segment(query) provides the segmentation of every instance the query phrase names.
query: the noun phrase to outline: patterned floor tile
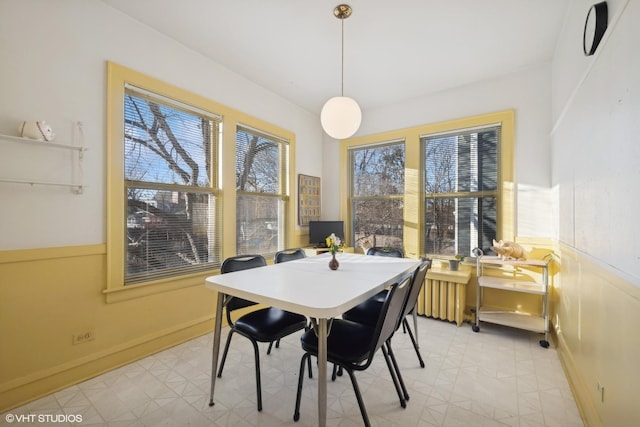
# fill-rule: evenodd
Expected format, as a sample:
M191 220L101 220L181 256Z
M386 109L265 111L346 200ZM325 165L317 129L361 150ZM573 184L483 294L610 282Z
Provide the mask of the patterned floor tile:
M492 325L483 325L480 333L474 333L468 325L458 327L452 323L420 317L418 328L418 337L426 367L421 369L409 338L399 331L393 339L393 348L410 396L405 409L401 407L383 357L379 355L368 370L355 373L372 425L407 427L492 426L579 427L583 424L554 347L544 349L539 346L540 335ZM301 418L297 423L292 421L301 355L298 335L283 339L279 348L266 355L266 345L260 348L263 400L263 411L257 412L253 350L249 341L237 335L233 339L222 377L216 380L215 406L209 406L212 334L208 334L9 411L12 415L45 414L83 415L82 425L115 427L198 426L268 427L290 426L303 427L317 425L317 366L313 367L313 380L305 376L301 407ZM328 384L327 425L333 427L362 426L362 419L348 375ZM223 330L223 341L229 330ZM55 425L74 425L68 422Z

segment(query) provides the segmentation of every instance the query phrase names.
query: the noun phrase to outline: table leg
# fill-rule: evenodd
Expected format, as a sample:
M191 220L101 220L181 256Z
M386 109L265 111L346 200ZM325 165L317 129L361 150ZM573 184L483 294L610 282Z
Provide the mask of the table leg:
M221 337L222 314L225 296L222 292L218 292L217 304L216 309L214 331L214 336L212 352L211 386L209 407L214 405L213 397L214 393L219 352Z
M327 402L327 337L328 333L327 328L327 319L319 319L317 335L318 337L318 400L318 418L320 427L326 427Z

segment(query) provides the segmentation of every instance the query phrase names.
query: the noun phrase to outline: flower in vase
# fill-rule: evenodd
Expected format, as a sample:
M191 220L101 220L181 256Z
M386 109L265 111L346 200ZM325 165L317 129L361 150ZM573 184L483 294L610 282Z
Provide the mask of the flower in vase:
M327 247L331 253L333 255L334 255L338 252L342 252L343 248L343 243L339 237L337 237L333 232L331 235L327 237L325 242Z

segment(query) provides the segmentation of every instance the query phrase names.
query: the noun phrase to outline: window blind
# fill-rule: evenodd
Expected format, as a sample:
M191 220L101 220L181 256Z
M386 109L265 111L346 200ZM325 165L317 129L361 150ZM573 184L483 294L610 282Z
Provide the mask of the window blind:
M403 227L405 180L405 145L404 140L395 140L349 149L350 165L350 178L352 238L353 246L389 246L399 248L403 248Z
M183 275L214 268L220 265L220 222L217 214L217 154L221 128L220 117L148 92L129 87L125 90L124 113L124 180L127 211L125 248L126 260L125 285Z
M236 133L236 228L236 253L241 254L255 253L264 254L271 254L284 247L285 236L285 227L289 188L288 176L289 162L289 146L288 141L258 130L244 126L238 126Z
M455 255L460 254L469 256L475 247L486 247L496 235L497 217L497 204L499 175L500 125L493 125L487 127L468 129L434 135L421 136L424 164L424 188L425 200L424 205L425 253L430 254Z

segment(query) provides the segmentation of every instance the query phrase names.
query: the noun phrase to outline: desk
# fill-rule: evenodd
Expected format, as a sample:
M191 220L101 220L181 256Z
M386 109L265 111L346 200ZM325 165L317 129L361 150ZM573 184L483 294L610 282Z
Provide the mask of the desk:
M319 425L324 427L326 423L327 389L327 352L326 343L329 321L376 294L385 287L399 281L404 275L412 273L420 264L420 260L401 258L375 257L356 254L341 253L336 256L340 264L339 270L331 271L328 266L330 255L326 254L268 266L213 276L206 278L206 286L210 289L218 292L212 356L211 401L212 405L214 393L221 335L222 313L226 295L238 297L305 315L315 320L314 326L318 335L318 365L319 369L318 392L318 405Z
M303 251L304 250L307 257L315 256L318 255L329 252L329 248L325 248L310 246L312 247L303 247ZM344 247L342 251L344 253L355 253L355 248L353 247Z

